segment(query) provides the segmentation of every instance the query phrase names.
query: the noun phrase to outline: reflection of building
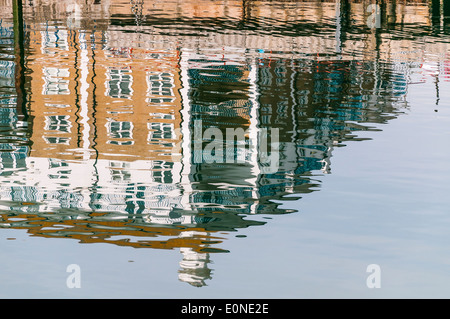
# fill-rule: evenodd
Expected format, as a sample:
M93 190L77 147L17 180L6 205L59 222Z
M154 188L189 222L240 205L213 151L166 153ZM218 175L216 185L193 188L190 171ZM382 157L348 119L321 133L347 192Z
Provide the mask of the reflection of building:
M381 45L372 29L362 33L357 40L329 36L337 5L333 2L314 7L302 2L284 2L272 10L269 2L249 2L244 8L241 1L229 1L227 5L206 1L142 2L145 6L112 0L108 2L77 2L69 7L66 2L35 1L39 6L25 6L28 22L27 43L30 99L27 106L33 117L33 129L17 128L14 109L1 109L0 120L14 132L2 135L0 158L0 208L8 213L1 214L3 227L28 228L32 235L73 238L85 243L108 243L139 248L181 249L183 256L179 278L195 285L202 285L211 275L209 253L223 250L213 247L222 240L217 233L265 223L244 218L256 213L286 213L275 200L311 192L317 184L311 175L330 171L331 151L343 141L357 139L352 132L368 128L358 122L380 123L392 118L406 93L407 80L387 67L381 68L378 61L411 56L397 52L411 45L381 37ZM201 120L204 129L215 127L223 131L229 128L245 130L245 145L250 151L240 156L237 143L231 152L243 159L242 163L209 163L198 159L200 155L195 146L209 141L194 141L196 120ZM273 128L279 129L279 160L276 172L266 173L259 156L261 148L260 131ZM2 64L2 85L13 87L10 61ZM1 103L13 103L14 95L6 93ZM340 56L336 54L336 38L343 47ZM55 16L64 23L43 23ZM354 43L366 45L369 49L361 51ZM359 28L367 16L356 18ZM252 27L253 21L262 22L259 28ZM322 32L312 36L310 27ZM229 17L229 23L223 23L223 16ZM380 53L378 60L372 52Z
M42 32L31 35L33 62L28 65L33 75L31 83L32 101L30 108L35 117L35 125L32 139L35 146L31 156L42 157L54 157L62 159L77 158L90 159L94 150L97 154L97 159L131 159L168 161L171 151L180 137L176 132L180 124L179 72L176 67L177 59L177 51L166 52L105 47L96 50L91 43L97 41L95 37L102 38L102 33L69 32L58 27L48 27Z
M186 282L194 286L200 287L205 285L205 280L211 279L211 269L208 268L208 264L211 262L209 253L205 252L195 252L192 248L186 247L179 249L183 256L183 260L180 262L179 279L184 282ZM191 235L203 235L200 233L188 234Z

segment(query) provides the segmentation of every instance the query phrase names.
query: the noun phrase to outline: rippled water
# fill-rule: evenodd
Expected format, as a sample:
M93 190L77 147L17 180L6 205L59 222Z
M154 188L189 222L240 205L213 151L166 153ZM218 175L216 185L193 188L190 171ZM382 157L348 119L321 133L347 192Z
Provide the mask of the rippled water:
M3 271L1 297L238 297L372 297L447 296L449 253L447 246L449 171L445 165L450 157L448 93L450 73L447 7L438 10L427 2L391 2L377 7L371 2L323 1L69 1L29 1L23 4L23 25L13 18L12 1L2 1L3 11L0 22L0 220ZM382 289L369 289L366 283L368 265L375 263L382 267ZM68 264L81 266L82 289L69 289L66 284Z

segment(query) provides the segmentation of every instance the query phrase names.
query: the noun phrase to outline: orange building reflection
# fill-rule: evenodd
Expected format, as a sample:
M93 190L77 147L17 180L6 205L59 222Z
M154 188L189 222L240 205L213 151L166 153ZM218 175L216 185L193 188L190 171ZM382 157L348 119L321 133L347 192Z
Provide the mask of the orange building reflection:
M107 47L96 49L91 44L93 40L96 44L102 33L74 31L50 27L45 30L30 34L30 58L29 69L32 74L30 88L32 93L30 110L36 120L32 138L33 148L30 156L73 160L93 158L93 151L97 159L144 160L156 160L169 161L174 145L180 142L181 134L177 133L180 127L180 112L181 106L178 52Z

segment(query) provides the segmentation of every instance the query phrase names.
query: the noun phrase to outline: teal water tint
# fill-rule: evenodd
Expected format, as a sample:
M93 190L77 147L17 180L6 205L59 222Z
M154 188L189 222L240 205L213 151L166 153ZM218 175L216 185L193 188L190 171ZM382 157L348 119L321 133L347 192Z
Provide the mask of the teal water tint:
M3 264L1 296L6 297L236 298L361 297L446 297L446 285L448 206L448 128L449 44L447 6L436 11L436 3L387 1L383 6L342 0L326 2L268 1L259 3L230 1L108 2L24 3L24 70L21 77L26 95L18 94L17 53L14 44L14 23L8 14L0 20L0 241ZM368 289L366 266L375 263L382 268L382 289ZM67 265L78 264L82 272L82 288L67 288ZM17 98L26 96L25 109ZM227 139L230 129L238 136Z

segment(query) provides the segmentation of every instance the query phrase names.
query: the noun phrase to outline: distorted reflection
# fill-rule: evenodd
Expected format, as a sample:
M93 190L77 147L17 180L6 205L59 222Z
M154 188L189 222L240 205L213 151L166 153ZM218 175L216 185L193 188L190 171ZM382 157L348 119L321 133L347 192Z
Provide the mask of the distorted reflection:
M449 65L446 57L435 54L448 44L432 38L446 33L448 21L430 14L428 1L390 1L380 7L380 16L375 16L375 28L367 24L373 13L365 10L372 1L165 1L76 1L30 0L23 3L24 39L24 74L14 71L21 67L14 35L19 30L11 15L11 1L1 0L3 11L0 23L0 189L1 226L27 230L33 236L74 238L83 243L103 243L140 248L180 249L182 256L178 278L195 286L202 286L211 278L210 253L228 251L220 246L229 233L251 226L265 224L254 215L293 213L281 205L283 201L294 200L320 188L321 176L332 171L332 151L347 141L361 141L356 131L377 130L376 125L394 119L407 109L407 88L425 81L449 80ZM211 127L225 136L228 128L244 134L243 138L206 154L213 136L205 133ZM268 132L268 152L276 146L278 153L276 171L270 171L260 155L262 147L261 132ZM24 80L23 88L17 85L18 78ZM18 104L22 97L26 100L23 108ZM403 36L406 29L414 36Z

